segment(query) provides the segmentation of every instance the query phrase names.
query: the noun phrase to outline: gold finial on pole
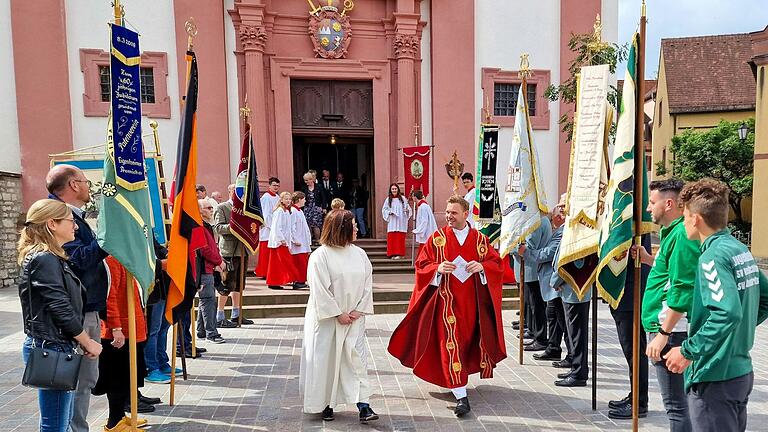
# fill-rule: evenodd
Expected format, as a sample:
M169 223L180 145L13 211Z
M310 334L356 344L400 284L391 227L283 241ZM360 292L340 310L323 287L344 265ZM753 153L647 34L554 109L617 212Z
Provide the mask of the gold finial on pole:
M124 14L124 9L122 5L120 4L120 0L114 0L112 4L113 5L114 19L114 24L117 25L122 25L122 21Z
M644 0L642 2L642 6L641 15L642 17L646 17L646 1Z
M483 109L484 111L484 116L485 122L486 124L490 124L492 119L492 115L491 115L489 99L487 95L485 97L485 101Z
M251 110L248 105L247 98L247 93L244 99L244 106L241 108L239 110L240 117L247 123L249 119L250 113L251 115Z
M415 144L413 145L418 146L419 144L419 129L421 127L417 124L415 124L414 127L414 132Z
M601 19L600 14L597 14L595 22L593 26L593 34L591 40L587 43L588 53L588 60L584 63L588 65L594 54L599 52L605 49L609 45L602 41L602 23Z
M533 74L529 67L529 53L522 53L521 56L520 66L520 70L518 74L521 79L526 79L530 78Z
M198 29L195 22L193 17L190 17L185 23L185 29L188 36L188 51L191 51L193 47L193 39L198 33Z

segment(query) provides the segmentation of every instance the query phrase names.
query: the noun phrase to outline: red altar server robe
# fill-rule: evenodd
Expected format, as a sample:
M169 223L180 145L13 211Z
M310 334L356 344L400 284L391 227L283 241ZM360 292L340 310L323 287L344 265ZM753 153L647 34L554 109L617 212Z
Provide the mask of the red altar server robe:
M501 311L503 266L497 251L489 245L487 237L471 227L463 246L460 245L452 228L444 227L435 232L426 243L416 262L416 283L407 314L390 339L388 351L405 366L413 369L414 374L425 381L447 388L461 387L467 384L469 374L481 372L481 378L491 378L495 365L506 357ZM453 275L442 275L438 286L433 285L438 266L444 260L452 261L459 255L468 262L477 261L484 265L485 285L479 273L472 274L463 283Z

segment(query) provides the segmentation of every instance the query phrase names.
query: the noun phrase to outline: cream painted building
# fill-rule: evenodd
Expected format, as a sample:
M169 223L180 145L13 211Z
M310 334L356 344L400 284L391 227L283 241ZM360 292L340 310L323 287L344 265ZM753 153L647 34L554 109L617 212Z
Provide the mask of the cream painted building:
M753 186L753 201L752 216L753 220L762 220L768 213L768 25L764 30L750 33L752 44L752 53L751 64L756 82L756 105L754 179ZM755 223L752 227L752 252L761 264L768 268L768 224L762 223Z

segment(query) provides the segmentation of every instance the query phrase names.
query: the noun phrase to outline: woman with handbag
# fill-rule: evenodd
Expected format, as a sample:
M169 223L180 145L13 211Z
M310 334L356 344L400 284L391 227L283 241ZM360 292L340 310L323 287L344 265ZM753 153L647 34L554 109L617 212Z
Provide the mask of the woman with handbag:
M85 290L66 262L67 257L62 247L66 243L74 240L76 227L71 210L65 203L56 200L42 199L33 203L28 212L18 245L18 262L21 267L19 291L26 336L23 346L23 358L26 365L22 384L39 389L38 398L40 413L40 432L64 432L68 429L72 414L73 391L77 384L80 356L74 352L79 343L84 354L90 358L98 357L102 349L101 344L90 338L83 328Z

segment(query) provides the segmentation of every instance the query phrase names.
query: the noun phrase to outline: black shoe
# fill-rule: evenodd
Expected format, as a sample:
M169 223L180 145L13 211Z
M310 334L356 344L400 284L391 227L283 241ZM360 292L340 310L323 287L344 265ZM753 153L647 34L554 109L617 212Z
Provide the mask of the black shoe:
M462 417L471 411L470 405L467 397L462 397L464 398L458 399L457 404L454 410L454 414L458 417Z
M552 361L552 366L556 368L564 368L568 369L572 368L572 361L568 358L566 357L565 359L557 361Z
M628 395L623 398L619 400L610 400L608 403L608 407L611 409L617 409L623 407L624 405L631 404L632 398L632 396L630 392Z
M274 290L281 290L283 289L282 286L276 285L268 285L268 288Z
M196 336L197 336L198 339L205 339L206 337L206 336L205 332L197 332Z
M155 409L154 405L148 404L143 402L139 400L137 406L137 412L140 413L150 413L155 411ZM131 408L130 401L128 401L124 406L124 408L126 412L130 412Z
M224 320L217 321L217 328L234 328L238 327L238 325L226 319L222 319Z
M608 418L615 419L628 420L632 419L632 403L628 403L616 409L610 409L608 413ZM638 417L643 418L647 416L648 411L647 407L639 406Z
M379 416L368 406L361 408L359 414L359 419L361 423L366 424L370 421L378 420Z
M333 421L334 419L334 414L333 409L328 406L322 411L322 420L327 421Z
M254 323L255 322L251 320L244 317L241 320L239 317L235 317L230 319L230 321L236 325L242 324L243 325L253 325Z
M534 360L546 361L551 360L560 360L562 354L560 353L556 354L548 350L543 351L545 352L539 354L535 354L532 356Z
M533 339L533 335L530 331L526 329L523 333L523 338L526 339ZM519 332L516 336L519 338Z
M546 345L536 342L524 347L524 351L545 351L547 347Z
M523 341L523 345L526 347L531 345L535 343L535 340L531 339L528 339Z
M584 387L587 385L587 381L578 379L571 375L560 380L554 382L555 385L561 387Z
M572 371L567 371L569 372L565 372L557 374L557 378L562 379L564 379L569 377L572 375Z
M184 357L192 359L201 358L202 356L203 350L202 352L200 348L198 348L195 356L192 355L191 350L187 351L184 352ZM180 351L176 352L177 357L181 357L182 355Z
M159 398L153 397L147 397L139 393L139 398L138 396L139 401L145 404L154 405L163 403L161 402L163 401Z
M293 284L293 289L296 290L306 289L309 288L307 284L305 283L301 283L297 282Z

